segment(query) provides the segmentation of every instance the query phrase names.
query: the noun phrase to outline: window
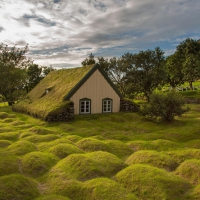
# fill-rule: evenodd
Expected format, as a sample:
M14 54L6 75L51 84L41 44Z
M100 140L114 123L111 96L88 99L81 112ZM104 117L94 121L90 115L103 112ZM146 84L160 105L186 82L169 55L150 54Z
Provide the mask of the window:
M103 106L102 104L103 108L103 110L102 108L103 112L103 113L107 113L112 112L112 99L110 99L106 98L108 99L103 99L103 104L102 102Z
M91 100L86 98L85 99L81 99L80 102L80 114L87 114L91 113Z

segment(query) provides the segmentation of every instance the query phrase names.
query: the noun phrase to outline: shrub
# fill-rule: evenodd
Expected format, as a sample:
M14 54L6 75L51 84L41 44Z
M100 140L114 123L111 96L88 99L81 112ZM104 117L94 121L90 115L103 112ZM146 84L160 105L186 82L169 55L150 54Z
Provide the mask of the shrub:
M166 121L171 121L173 120L175 116L183 116L181 115L189 110L189 108L183 108L184 104L185 104L184 99L180 94L174 91L172 91L165 94L163 92L162 94L154 93L150 96L150 100L149 103L143 105L139 113L144 116L151 119L155 120L160 119Z

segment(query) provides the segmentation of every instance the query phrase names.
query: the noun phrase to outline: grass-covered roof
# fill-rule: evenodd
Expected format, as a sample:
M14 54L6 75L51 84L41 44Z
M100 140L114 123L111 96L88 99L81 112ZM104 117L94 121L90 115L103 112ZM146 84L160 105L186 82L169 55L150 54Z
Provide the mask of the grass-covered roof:
M14 110L16 110L22 112L28 113L35 116L40 117L44 119L49 115L58 114L66 107L71 103L69 100L64 100L64 97L76 86L93 67L93 65L89 65L91 66L87 66L76 68L56 70L49 73L33 90L28 93L27 97L23 100L14 105L13 106ZM46 90L48 90L48 93L46 93Z

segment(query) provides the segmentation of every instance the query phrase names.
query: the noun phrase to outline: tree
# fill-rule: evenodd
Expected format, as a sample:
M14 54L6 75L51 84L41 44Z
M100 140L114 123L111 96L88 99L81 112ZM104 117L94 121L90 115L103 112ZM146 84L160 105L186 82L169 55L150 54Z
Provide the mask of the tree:
M174 88L179 85L185 82L189 82L190 88L193 89L192 83L200 78L200 42L189 38L186 39L186 40L182 42L178 45L174 54L167 58L166 66L166 70L168 75L168 83Z
M6 45L2 44L0 46L0 93L6 101L8 101L9 105L12 105L12 103L20 98L20 97L24 92L25 83L27 78L27 76L25 68L32 62L31 60L26 58L25 54L27 53L28 49L28 45L27 45L22 49L16 48L16 46L10 48Z
M89 54L88 59L87 57L84 61L83 60L81 64L84 66L95 64L96 62L94 58L94 56L91 52L91 54Z
M159 93L154 93L150 95L150 99L149 103L142 106L140 110L140 113L141 115L153 120L157 120L158 119L166 121L173 121L175 116L181 116L190 109L188 108L183 108L184 104L185 104L183 96L179 93L173 90L168 93L163 94L165 93L157 94Z
M141 51L137 54L133 55L132 67L127 73L126 79L126 83L132 84L131 85L130 90L130 93L144 93L145 97L149 100L149 97L156 88L157 87L165 83L166 73L165 75L164 65L165 61L164 52L158 47L154 49L156 50L151 50Z

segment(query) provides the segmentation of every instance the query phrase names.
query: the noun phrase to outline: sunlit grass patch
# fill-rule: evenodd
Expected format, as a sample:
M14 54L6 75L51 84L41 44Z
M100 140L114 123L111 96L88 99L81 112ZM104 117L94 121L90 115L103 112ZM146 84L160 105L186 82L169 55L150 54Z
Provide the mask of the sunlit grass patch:
M76 154L85 153L85 152L74 145L70 144L66 144L64 143L62 144L58 144L50 148L49 151L50 152L54 154L60 158L62 159L63 158L71 154Z
M157 168L162 168L166 170L171 171L175 170L178 165L178 163L172 158L170 156L160 152L158 152L151 150L142 150L134 153L128 158L127 159L125 163L129 165L136 164L148 164L152 166L159 167Z
M76 146L83 150L87 152L97 151L101 150L102 151L106 151L110 152L111 150L109 146L109 145L102 141L92 138L83 138L85 139L79 140L76 144Z
M5 155L7 156L1 156L0 163L0 176L2 176L10 174L15 174L20 173L19 166L20 161L18 157L10 155Z
M84 182L82 192L83 200L112 200L136 200L138 199L135 195L130 193L124 188L119 184L114 181L107 178L98 178L94 179Z
M36 146L32 143L28 141L24 140L20 140L20 141L15 142L9 146L8 145L7 150L11 153L15 155L24 155L30 152L35 151L37 150Z
M0 148L5 148L9 146L11 143L12 145L12 142L8 140L0 140Z
M173 199L180 200L184 199L191 186L189 183L175 175L162 169L161 169L147 165L140 164L136 164L130 166L119 172L116 176L117 181L131 192L132 192L137 195L139 199L151 199L158 200L162 199L171 200Z
M35 199L36 200L71 200L67 197L65 197L57 195L44 195L46 196L42 196Z
M10 174L12 175L1 176L0 179L0 199L3 200L32 200L38 196L39 196L39 192L37 188L37 183L30 179L22 175L18 174Z
M33 177L38 177L42 175L48 171L53 165L55 165L58 160L59 159L52 154L40 152L32 152L27 154L21 159L22 165L22 169L25 174L30 176Z
M200 160L192 159L191 160L187 160L180 164L180 166L176 169L175 173L186 180L192 184L196 185L199 184L200 184Z

